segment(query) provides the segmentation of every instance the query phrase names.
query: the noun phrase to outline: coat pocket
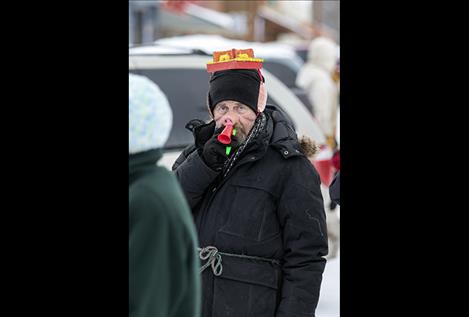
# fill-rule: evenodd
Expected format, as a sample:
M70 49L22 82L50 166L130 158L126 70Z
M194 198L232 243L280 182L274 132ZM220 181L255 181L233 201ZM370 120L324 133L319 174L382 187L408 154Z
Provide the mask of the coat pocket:
M280 268L276 265L266 262L236 258L223 256L223 270L222 274L214 279L213 317L227 316L240 317L274 317L279 298L278 294L280 277Z
M268 187L264 186L260 183L257 184L249 180L237 180L231 184L233 191L234 198L227 223L219 231L237 236L241 238L257 242L265 241L279 234L280 228L276 212L277 208L277 203L275 197L269 191Z

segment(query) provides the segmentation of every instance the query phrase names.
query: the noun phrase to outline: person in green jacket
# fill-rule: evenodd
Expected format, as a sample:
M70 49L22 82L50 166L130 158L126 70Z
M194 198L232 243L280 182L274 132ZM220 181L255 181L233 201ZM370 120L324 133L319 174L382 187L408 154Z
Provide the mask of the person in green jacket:
M190 209L175 176L165 168L157 165L158 160L162 157L162 147L168 138L172 123L172 112L166 97L156 85L146 77L129 74L129 317L200 317L200 288L199 263L196 252L198 244Z

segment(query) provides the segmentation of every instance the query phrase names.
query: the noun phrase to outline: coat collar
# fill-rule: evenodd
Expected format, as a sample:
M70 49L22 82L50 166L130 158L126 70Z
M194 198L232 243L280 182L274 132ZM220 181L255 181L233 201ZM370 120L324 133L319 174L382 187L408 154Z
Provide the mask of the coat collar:
M286 159L299 155L303 155L300 150L297 135L293 127L293 125L287 118L280 109L271 105L267 105L266 112L268 115L271 123L269 145L275 150L279 151L282 156Z
M147 151L129 155L129 182L132 183L135 178L142 172L146 171L150 168L154 167L161 158L163 154L162 149L155 149Z

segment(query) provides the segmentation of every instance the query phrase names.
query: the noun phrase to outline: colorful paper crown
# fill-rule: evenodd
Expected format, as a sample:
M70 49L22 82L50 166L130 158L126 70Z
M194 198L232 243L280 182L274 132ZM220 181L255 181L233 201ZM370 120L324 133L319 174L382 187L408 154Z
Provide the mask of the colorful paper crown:
M233 69L254 69L258 70L262 68L263 59L254 58L254 54L253 49L233 49L225 51L215 51L213 54L213 61L207 63L207 71L211 73L218 71Z

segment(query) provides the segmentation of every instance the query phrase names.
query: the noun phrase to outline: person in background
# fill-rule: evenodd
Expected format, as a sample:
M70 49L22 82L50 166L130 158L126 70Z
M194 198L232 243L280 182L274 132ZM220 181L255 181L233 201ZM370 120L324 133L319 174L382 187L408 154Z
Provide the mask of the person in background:
M158 160L162 157L162 148L169 136L172 123L172 113L167 98L158 87L146 77L129 74L129 317L200 317L200 277L198 271L199 263L196 250L198 243L189 207L174 174L163 167L157 165Z
M313 113L327 139L328 144L331 149L335 149L335 139L334 135L336 127L336 123L337 111L339 103L338 96L338 86L335 80L337 70L338 56L338 47L336 43L329 38L321 37L317 37L310 42L307 61L300 70L296 79L296 85L308 92L308 96L310 101L313 106Z
M335 176L329 188L331 200L340 205L340 170Z
M334 153L337 152L337 139L335 134L337 130L337 117L339 105L339 86L340 80L339 63L339 46L332 40L325 37L317 37L310 43L307 60L299 72L296 79L296 85L308 92L308 97L313 107L313 113L326 137L327 143L329 147ZM325 200L330 251L327 257L329 259L336 258L339 247L339 222L338 211L334 202L328 198L329 192L327 185L322 185L322 190Z
M332 164L334 168L335 172L334 178L329 186L328 192L330 199L330 203L329 208L326 208L327 218L328 233L329 239L330 251L328 255L328 259L332 259L336 257L338 253L340 245L340 221L338 213L340 202L340 149L336 149L333 155L332 160Z

